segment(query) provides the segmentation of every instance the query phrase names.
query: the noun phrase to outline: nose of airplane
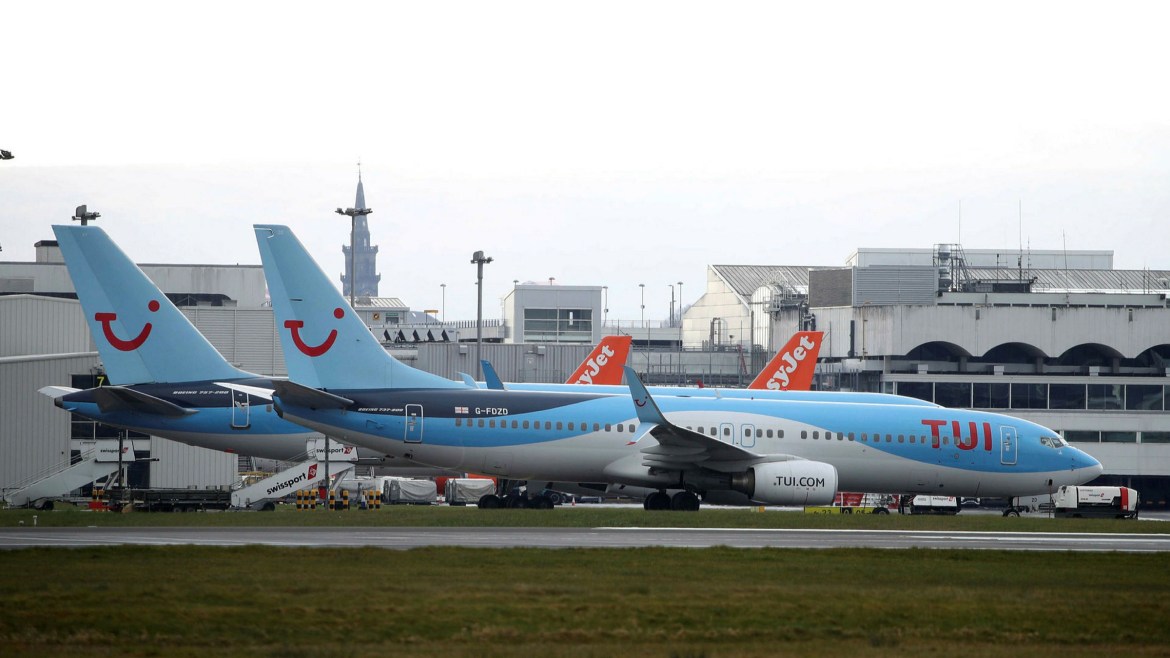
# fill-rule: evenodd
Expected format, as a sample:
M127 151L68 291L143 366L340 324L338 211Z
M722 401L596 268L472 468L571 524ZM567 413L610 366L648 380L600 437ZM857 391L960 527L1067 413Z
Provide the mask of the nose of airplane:
M1103 466L1097 459L1085 452L1079 449L1074 453L1073 466L1074 470L1083 471L1087 474L1095 478L1103 473Z

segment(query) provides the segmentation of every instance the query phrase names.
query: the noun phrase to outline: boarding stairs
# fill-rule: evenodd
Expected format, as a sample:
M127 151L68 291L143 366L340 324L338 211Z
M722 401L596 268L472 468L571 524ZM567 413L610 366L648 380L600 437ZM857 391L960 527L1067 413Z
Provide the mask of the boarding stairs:
M271 509L270 503L304 489L314 489L325 480L326 438L307 441L307 459L253 484L243 487L232 492L232 507L242 509ZM356 448L329 440L329 478L340 483L340 476L354 469L359 456Z
M43 501L62 497L74 490L115 474L122 464L134 462L134 454L131 441L120 442L116 439L102 439L91 442L84 442L79 462L61 464L3 491L3 499L10 507L39 506Z

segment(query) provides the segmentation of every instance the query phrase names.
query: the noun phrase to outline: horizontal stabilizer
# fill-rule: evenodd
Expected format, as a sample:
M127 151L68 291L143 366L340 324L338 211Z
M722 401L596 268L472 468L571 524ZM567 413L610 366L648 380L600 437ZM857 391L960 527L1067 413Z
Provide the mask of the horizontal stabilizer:
M82 389L59 386L46 386L38 389L38 392L44 395L54 399L62 397L69 394L77 392Z
M104 413L119 411L124 411L173 417L180 417L195 414L196 410L182 407L170 402L133 389L119 386L105 386L94 389L94 397L100 410Z
M313 409L344 409L353 404L353 400L339 396L320 390L308 387L289 381L275 381L276 395L285 404L306 407Z
M216 385L266 400L271 401L274 389L245 385L228 382L215 382Z
M473 388L478 388L476 384L475 379L470 375L466 373L461 372L457 374L459 374L462 380L468 387Z

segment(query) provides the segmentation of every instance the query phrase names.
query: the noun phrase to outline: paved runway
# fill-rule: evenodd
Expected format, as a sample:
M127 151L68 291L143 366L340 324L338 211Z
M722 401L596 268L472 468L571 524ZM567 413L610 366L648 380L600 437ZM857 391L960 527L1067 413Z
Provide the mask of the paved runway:
M1087 551L1170 552L1170 535L860 530L636 528L393 528L362 529L326 528L0 528L0 550L33 547L76 547L122 545L159 545L333 547L377 547L402 550L427 546L577 548L645 547L652 546L701 548L719 546L746 548L913 548L1022 550L1033 551Z

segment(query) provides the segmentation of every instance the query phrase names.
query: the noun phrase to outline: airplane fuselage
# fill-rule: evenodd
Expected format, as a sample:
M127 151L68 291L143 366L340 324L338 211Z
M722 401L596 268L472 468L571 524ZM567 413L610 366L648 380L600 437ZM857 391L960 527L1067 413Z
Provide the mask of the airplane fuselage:
M1024 420L992 413L927 406L669 397L654 398L669 422L761 455L787 455L830 464L838 470L840 490L980 496L1042 494L1062 485L1087 482L1101 472L1095 459L1061 441L1054 431ZM283 417L354 444L430 465L522 479L579 482L606 482L655 487L679 486L680 473L645 467L642 449L655 440L648 436L631 445L638 432L637 414L629 396L447 389L329 391L354 402L345 409L315 409L276 402ZM725 473L751 465L745 462L712 466Z

